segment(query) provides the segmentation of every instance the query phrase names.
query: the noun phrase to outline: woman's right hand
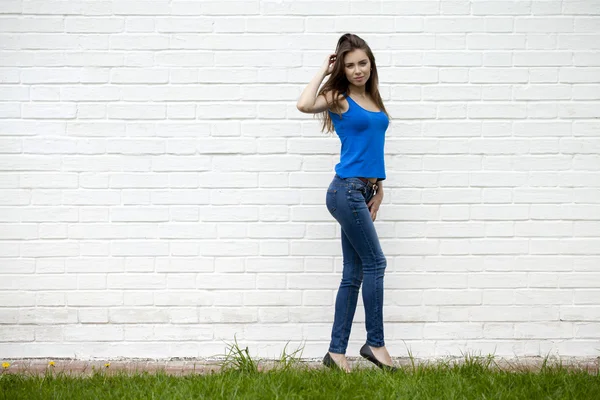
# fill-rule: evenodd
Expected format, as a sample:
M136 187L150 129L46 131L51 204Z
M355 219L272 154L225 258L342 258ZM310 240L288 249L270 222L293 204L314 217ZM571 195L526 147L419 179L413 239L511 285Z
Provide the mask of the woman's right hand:
M323 64L322 69L324 71L325 75L326 76L332 73L337 57L336 53L331 53L333 54L328 55L326 59Z

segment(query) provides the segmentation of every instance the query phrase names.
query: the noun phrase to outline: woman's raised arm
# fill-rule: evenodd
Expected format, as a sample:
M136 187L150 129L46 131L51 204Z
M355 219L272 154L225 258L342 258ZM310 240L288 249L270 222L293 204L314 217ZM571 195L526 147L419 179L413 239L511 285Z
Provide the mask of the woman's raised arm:
M330 54L326 59L322 66L303 91L297 103L297 109L302 112L307 113L319 113L327 110L332 101L332 94L329 92L324 95L316 96L316 94L324 78L332 72L336 59L336 54Z

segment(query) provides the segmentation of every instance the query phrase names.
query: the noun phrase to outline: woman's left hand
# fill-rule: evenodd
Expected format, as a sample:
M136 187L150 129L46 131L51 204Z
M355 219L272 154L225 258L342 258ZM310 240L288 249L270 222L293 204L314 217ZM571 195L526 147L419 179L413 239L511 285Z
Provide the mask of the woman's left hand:
M367 205L371 214L372 220L375 221L378 210L383 199L383 191L377 191L376 193L368 203Z

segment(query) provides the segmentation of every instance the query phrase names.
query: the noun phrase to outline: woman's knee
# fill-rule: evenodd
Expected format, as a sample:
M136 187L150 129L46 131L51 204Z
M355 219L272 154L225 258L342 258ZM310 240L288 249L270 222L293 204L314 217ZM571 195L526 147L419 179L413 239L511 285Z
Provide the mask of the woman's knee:
M343 277L342 279L341 286L346 286L354 288L358 290L360 287L362 283L362 276L360 277L355 276L353 277Z
M385 269L387 266L387 261L386 257L382 254L381 254L376 257L376 264L379 269Z

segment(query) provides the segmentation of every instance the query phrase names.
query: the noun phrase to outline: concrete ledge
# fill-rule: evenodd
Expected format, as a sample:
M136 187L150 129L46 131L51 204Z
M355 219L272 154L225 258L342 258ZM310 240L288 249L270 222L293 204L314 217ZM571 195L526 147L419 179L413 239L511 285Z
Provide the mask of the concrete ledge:
M170 359L166 360L136 359L90 360L60 359L12 359L0 360L11 365L1 369L0 373L29 374L62 373L72 375L89 375L99 371L110 374L123 372L132 374L146 372L152 373L160 371L172 375L203 374L216 373L221 371L223 359ZM590 358L557 358L526 357L511 359L493 358L489 364L491 368L514 371L540 371L545 362L547 366L561 366L570 370L581 370L595 374L600 371L600 357ZM410 369L412 365L430 366L442 363L455 364L465 363L465 358L423 359L411 359L406 357L393 359L395 365ZM351 368L375 368L371 363L359 357L347 357ZM280 364L278 360L266 360L260 359L256 360L259 371L267 371L276 367ZM320 359L301 359L297 361L299 366L310 368L325 368L322 364ZM476 357L483 362L487 362L485 357Z

